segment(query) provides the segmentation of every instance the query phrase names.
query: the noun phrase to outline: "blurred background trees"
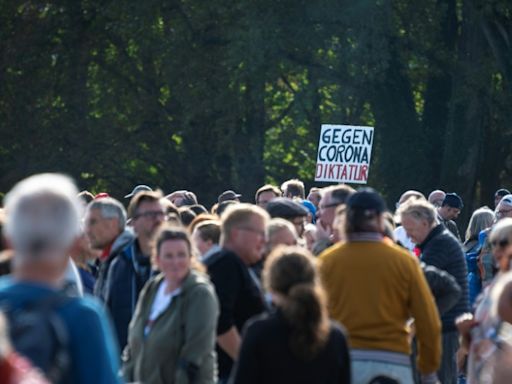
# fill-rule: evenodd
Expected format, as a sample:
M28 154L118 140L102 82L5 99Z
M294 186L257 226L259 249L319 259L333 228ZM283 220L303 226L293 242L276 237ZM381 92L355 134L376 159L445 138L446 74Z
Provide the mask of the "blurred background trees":
M505 0L272 0L237 0L101 1L93 0L28 1L0 0L0 191L7 191L18 179L38 171L61 171L72 175L83 190L106 191L119 198L141 182L164 190L187 189L196 191L203 203L212 204L221 191L231 186L250 200L256 188L266 181L278 183L295 176L312 186L318 138L321 123L374 125L376 132L369 184L381 190L391 203L406 189L416 188L426 193L437 188L460 193L469 208L491 203L494 190L501 186L512 187L511 121L512 79L512 3Z

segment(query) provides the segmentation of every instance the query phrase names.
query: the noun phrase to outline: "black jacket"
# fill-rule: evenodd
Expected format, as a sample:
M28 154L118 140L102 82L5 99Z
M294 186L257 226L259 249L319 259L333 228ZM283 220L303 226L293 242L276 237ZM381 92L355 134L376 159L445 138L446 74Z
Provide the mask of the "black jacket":
M440 224L431 230L427 237L418 247L421 251L421 260L427 264L432 265L447 272L455 278L461 290L461 296L455 305L448 311L441 316L443 332L450 332L456 330L455 323L455 318L462 313L469 311L467 275L467 269L465 257L460 243L450 232L444 225Z
M152 273L149 258L142 255L136 239L125 232L122 239L116 240L108 259L100 265L99 275L95 287L95 295L102 299L109 311L112 319L121 352L127 343L128 327L136 306L138 298L140 292Z
M219 252L206 259L205 264L207 267L211 280L214 285L220 304L220 314L217 329L217 334L221 335L228 331L234 325L240 334L247 320L255 315L262 313L265 309L262 293L257 284L251 276L248 268L236 254L226 249L221 249ZM224 379L228 378L234 361L219 347L217 347L219 375L219 378Z
M428 265L422 262L421 266L437 306L440 315L442 315L453 307L459 299L461 295L461 289L456 280L452 275L431 265Z
M329 336L326 345L311 361L304 361L293 355L289 346L290 328L280 311L273 314L259 316L250 321L244 335L239 358L233 372L230 384L280 384L284 383L305 384L315 383L330 384L349 384L351 380L350 357L346 338L342 329L332 322Z

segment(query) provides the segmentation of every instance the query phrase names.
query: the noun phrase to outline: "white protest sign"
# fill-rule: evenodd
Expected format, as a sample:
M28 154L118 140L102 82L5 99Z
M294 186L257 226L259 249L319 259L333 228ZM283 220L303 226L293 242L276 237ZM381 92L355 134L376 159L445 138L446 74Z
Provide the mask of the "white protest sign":
M328 182L337 182L361 184L366 184L368 179L369 170L374 133L374 127L342 125L325 125L321 127L315 175L315 181Z

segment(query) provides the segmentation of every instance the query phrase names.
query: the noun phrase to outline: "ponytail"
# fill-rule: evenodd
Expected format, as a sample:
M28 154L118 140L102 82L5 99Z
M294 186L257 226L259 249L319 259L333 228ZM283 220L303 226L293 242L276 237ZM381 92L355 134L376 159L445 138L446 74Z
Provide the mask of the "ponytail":
M294 285L289 291L288 294L284 299L281 306L285 319L291 328L289 343L290 348L293 354L300 359L307 361L313 359L324 346L327 341L329 334L329 322L326 309L324 294L320 287L306 283Z
M290 329L289 345L292 354L301 360L306 361L313 359L324 347L329 337L330 327L326 306L325 294L318 281L316 267L316 260L308 250L298 247L288 247L280 246L270 253L266 261L263 273L263 280L266 290L279 294L280 299L276 304L282 311L284 318Z

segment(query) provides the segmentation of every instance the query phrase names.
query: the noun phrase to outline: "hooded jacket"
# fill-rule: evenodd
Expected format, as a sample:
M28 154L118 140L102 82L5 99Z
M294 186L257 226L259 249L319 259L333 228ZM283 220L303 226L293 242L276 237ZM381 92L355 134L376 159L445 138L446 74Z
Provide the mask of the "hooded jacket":
M216 382L216 362L215 345L217 320L219 313L219 305L214 289L207 276L192 269L181 286L181 292L174 297L165 311L156 318L149 333L145 335L144 331L159 287L165 276L160 274L148 282L141 293L137 307L129 328L128 344L123 354L123 376L127 382L140 381L146 384L212 384Z
M127 228L114 240L111 248L110 253L106 260L100 263L96 280L94 287L94 295L100 299L104 303L113 319L114 326L119 344L121 348L125 345L126 339L127 327L134 309L130 309L129 314L126 310L129 306L122 303L127 296L131 296L131 292L127 292L119 286L118 282L124 279L114 273L117 268L111 268L116 265L116 260L134 241L135 237L131 229ZM119 313L128 313L120 317ZM127 307L123 309L120 307Z
M94 289L94 295L102 300L103 302L107 303L109 298L108 275L111 263L123 250L127 245L134 241L135 236L132 230L126 227L124 230L114 241L111 248L110 253L106 260L100 263Z

